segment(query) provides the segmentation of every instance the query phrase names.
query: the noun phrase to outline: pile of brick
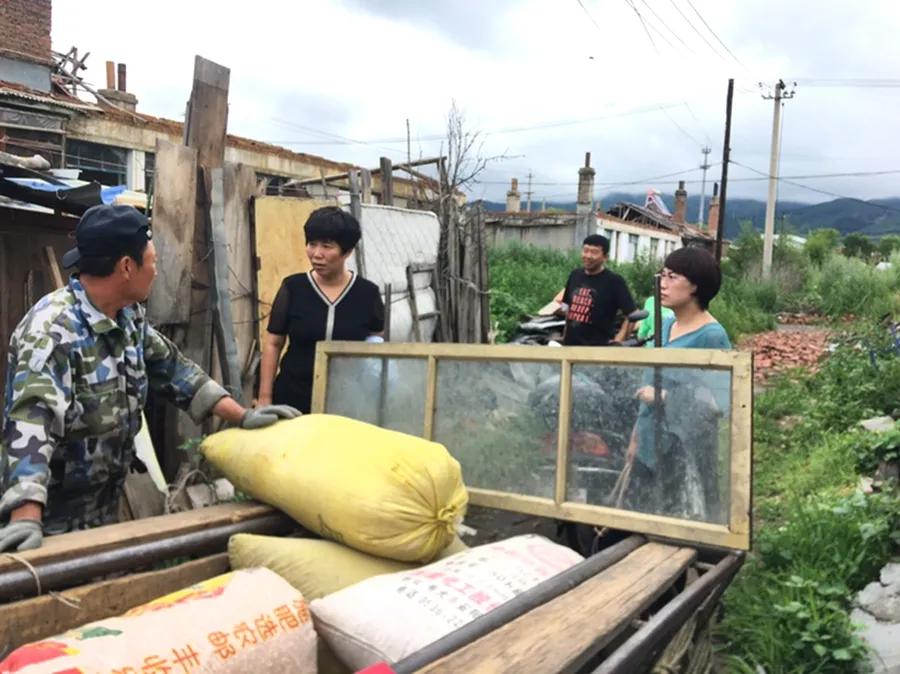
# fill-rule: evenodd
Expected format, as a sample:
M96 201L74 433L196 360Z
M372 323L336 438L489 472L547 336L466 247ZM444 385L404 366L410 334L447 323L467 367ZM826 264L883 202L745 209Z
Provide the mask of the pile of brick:
M792 331L777 331L761 333L753 336L741 343L740 348L754 351L754 382L763 385L769 378L778 373L797 368L813 372L817 370L819 362L828 347L830 332L825 329L820 330Z

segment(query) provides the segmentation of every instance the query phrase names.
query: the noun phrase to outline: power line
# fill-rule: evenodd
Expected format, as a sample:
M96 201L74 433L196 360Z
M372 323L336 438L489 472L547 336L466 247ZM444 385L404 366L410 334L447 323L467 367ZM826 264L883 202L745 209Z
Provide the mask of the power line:
M691 0L686 0L687 3L700 19L704 25L734 60L746 70L750 71L736 56L721 39L704 18L694 5Z
M781 182L810 191L841 199L845 199L877 207L887 211L897 212L900 213L900 208L893 207L873 201L869 201L854 197L851 197L833 192L811 187L782 176L777 178ZM880 175L900 173L900 170L893 170L889 171L869 172L861 172L849 174L831 174L816 176L793 176L790 178L801 179L829 177L854 177L868 175ZM731 163L763 176L761 179L769 179L770 175L764 172L736 161L733 159Z
M652 7L647 0L642 0L643 3L654 16L691 54L696 55L696 52L669 26L667 22L660 17Z
M724 56L721 55L700 31L696 27L677 5L674 0L670 0L671 3L676 10L694 31L709 47L719 58L726 60Z
M640 22L643 29L655 50L658 55L660 54L659 50L648 29L646 24L644 20L633 1L634 0L625 0L626 4L628 4L637 16Z
M578 4L594 25L598 31L603 32L603 30L583 3L582 0L576 0Z
M680 131L688 138L694 143L702 147L703 147L703 143L699 141L692 135L687 131L664 109L660 108L666 116L672 123Z

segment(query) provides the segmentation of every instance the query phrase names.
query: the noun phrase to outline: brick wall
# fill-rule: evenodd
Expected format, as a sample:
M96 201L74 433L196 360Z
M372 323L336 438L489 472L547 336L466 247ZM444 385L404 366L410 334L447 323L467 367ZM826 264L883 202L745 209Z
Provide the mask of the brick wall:
M51 24L52 0L0 0L0 52L7 56L22 58L41 63L49 63L51 59Z

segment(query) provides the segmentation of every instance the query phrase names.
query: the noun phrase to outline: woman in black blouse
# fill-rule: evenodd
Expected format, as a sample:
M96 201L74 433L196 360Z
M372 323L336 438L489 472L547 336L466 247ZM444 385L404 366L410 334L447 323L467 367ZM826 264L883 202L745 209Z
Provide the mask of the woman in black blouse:
M295 274L284 279L274 302L268 325L268 332L262 355L258 404L288 404L306 413L310 413L316 343L321 340L364 341L379 341L384 328L384 306L377 286L346 268L346 262L361 237L360 225L353 216L336 207L324 207L313 212L305 224L306 251L312 267L311 272ZM278 370L278 362L287 340L288 346Z

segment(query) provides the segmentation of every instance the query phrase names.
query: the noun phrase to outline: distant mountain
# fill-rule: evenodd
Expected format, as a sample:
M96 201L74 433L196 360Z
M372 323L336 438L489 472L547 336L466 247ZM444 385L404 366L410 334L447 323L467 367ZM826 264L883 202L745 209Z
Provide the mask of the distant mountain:
M833 228L845 235L854 232L877 238L887 234L900 234L900 197L863 201L843 198L812 205L799 202L779 201L776 211L776 231L787 225L790 230L802 235L814 229ZM741 223L748 222L761 231L764 226L766 205L764 201L729 197L727 201L725 234L727 238L734 238L740 233ZM644 203L646 195L641 193L612 193L601 197L601 208L606 209L619 202ZM688 197L687 211L689 221L697 221L700 195ZM547 202L545 207L567 211L575 211L576 202ZM505 203L484 201L485 209L490 212L501 212L505 210ZM674 210L674 196L663 194L663 199L670 210ZM540 210L541 202L532 202L532 210Z

